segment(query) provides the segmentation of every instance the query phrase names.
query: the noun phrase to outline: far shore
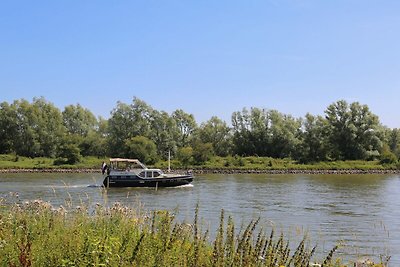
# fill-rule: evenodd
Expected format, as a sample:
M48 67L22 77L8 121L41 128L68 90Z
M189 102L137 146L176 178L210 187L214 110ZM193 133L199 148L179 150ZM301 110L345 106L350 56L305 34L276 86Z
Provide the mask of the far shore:
M192 169L194 170L189 170L195 174L400 174L400 169L371 169L367 170L359 169L291 169L264 169L266 170L259 169ZM50 169L44 169L20 168L22 169L14 168L6 168L4 169L0 169L0 173L97 173L101 173L101 169L83 168L78 168L64 169L60 168ZM175 169L170 172L176 173L180 173L187 172L187 169ZM166 169L164 172L168 172Z

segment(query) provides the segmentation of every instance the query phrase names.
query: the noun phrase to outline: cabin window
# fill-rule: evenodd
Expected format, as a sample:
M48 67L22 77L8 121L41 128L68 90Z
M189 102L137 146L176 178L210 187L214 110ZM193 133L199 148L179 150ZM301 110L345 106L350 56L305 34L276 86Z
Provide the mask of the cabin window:
M143 178L153 178L161 176L161 172L160 171L156 171L146 170L148 171L143 171L139 173L139 176Z

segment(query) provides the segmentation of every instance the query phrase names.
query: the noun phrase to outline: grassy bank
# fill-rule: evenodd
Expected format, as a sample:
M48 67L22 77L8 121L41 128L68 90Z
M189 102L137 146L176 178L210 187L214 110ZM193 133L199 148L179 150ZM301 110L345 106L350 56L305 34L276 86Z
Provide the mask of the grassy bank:
M108 161L109 158L101 158L89 156L87 157L82 157L81 161L77 164L71 165L66 164L60 165L55 164L55 159L51 158L45 158L41 157L33 158L25 157L9 154L0 154L0 169L100 169L101 163L104 161Z
M340 264L340 260L334 259L335 247L320 259L314 257L315 247L308 247L309 242L305 239L294 247L298 248L290 250L289 242L283 235L272 230L267 234L258 227L259 221L253 221L239 231L230 217L226 219L222 210L220 218L220 224L214 239L210 240L206 231L202 231L198 221L198 211L195 212L193 221L189 224L184 222L175 222L173 214L168 211L160 211L149 214L116 203L110 209L98 205L90 215L87 209L84 205L68 211L62 207L55 209L48 203L37 200L18 205L5 205L4 200L0 199L0 266L7 266L272 266L309 266L312 261L321 263L313 266L337 267L346 265ZM385 265L376 263L376 267Z
M201 165L184 165L180 162L176 160L171 160L171 168L175 169L184 168L194 169L227 170L235 169L236 170L397 170L400 166L399 164L381 164L379 160L371 161L363 161L359 160L349 161L336 161L318 162L305 164L299 163L291 159L276 159L268 157L249 157L230 156L226 157L214 157L208 161ZM161 161L156 164L156 166L166 170L168 165L168 161Z
M358 160L352 161L335 161L311 163L307 164L302 164L290 159L277 159L266 157L249 157L230 156L226 157L214 157L200 165L184 164L175 159L171 160L171 169L188 169L199 170L203 169L214 170L395 170L400 169L400 164L382 164L378 161L362 161ZM56 165L53 158L30 158L13 155L0 155L0 169L96 169L100 170L101 162L106 161L110 158L87 157L83 157L79 163L72 165L65 164L63 165ZM153 166L163 169L168 169L168 161L159 161Z

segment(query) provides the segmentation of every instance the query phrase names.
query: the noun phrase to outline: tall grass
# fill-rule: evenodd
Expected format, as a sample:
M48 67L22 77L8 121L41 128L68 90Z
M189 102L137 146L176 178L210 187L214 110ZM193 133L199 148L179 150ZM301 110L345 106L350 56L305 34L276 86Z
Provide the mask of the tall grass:
M68 211L64 207L55 208L46 202L38 200L21 204L7 205L0 201L0 266L166 266L306 266L310 266L315 250L306 246L306 239L302 240L294 251L290 250L289 242L282 233L277 236L272 229L268 235L258 226L259 220L251 221L244 229L237 231L231 216L227 218L221 210L220 223L214 240L209 240L208 231L202 232L198 221L199 215L196 207L193 223L176 222L171 211L156 211L151 214L124 206L118 203L108 208L98 204L90 213L84 205ZM324 258L320 259L320 266L345 266L332 259L336 247Z
M102 158L91 156L82 157L82 160L78 163L71 165L66 164L64 165L54 165L54 159L50 158L40 157L32 158L20 156L13 154L0 154L0 169L62 169L100 169L101 163L104 161L108 161L108 158Z

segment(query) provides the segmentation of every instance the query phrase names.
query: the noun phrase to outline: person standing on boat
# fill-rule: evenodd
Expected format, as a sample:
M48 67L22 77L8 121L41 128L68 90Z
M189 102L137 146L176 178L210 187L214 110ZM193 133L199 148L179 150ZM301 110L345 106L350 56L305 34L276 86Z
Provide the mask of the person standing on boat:
M103 161L101 169L102 171L103 176L107 168L107 164Z

